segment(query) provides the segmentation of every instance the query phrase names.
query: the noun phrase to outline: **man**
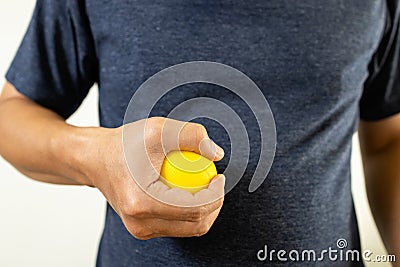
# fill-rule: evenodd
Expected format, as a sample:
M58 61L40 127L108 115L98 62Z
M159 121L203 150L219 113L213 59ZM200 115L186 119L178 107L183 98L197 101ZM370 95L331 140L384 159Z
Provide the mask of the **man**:
M400 255L400 196L400 170L397 163L400 157L400 94L398 69L399 51L399 8L396 0L313 1L234 1L230 0L216 1L57 1L40 0L37 4L30 26L9 70L0 103L0 153L20 171L33 179L52 183L96 186L109 202L105 227L98 254L97 266L234 266L238 265L303 266L362 266L362 261L300 260L283 261L274 255L262 262L256 253L266 245L271 250L323 250L334 246L339 238L347 239L347 249L361 250L350 186L350 159L352 134L359 126L369 199L379 228L389 253ZM277 147L275 159L267 180L258 190L251 194L246 190L257 161L260 140L256 122L249 109L237 96L220 87L203 84L182 87L162 98L147 121L152 134L143 137L143 120L129 125L133 140L144 140L157 149L161 146L159 130L171 108L191 97L209 96L225 102L235 110L245 122L251 144L250 163L241 181L225 198L222 210L222 199L200 207L185 208L166 205L146 195L131 177L125 163L121 141L123 117L130 98L141 83L158 71L175 64L195 60L217 61L240 69L256 82L268 100L276 121ZM199 152L200 142L209 137L226 150L225 158L221 149L214 158L220 173L225 169L229 155L229 139L218 124L205 119L184 126L179 144L181 149ZM75 111L95 81L99 84L101 128L80 128L65 124L64 120ZM210 191L221 192L225 177L219 176L210 187ZM146 151L133 145L131 149L138 158L145 156Z

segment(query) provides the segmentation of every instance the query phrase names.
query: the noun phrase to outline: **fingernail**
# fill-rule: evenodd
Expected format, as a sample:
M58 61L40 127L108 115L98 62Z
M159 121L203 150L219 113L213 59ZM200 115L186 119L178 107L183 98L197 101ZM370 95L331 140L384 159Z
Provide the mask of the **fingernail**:
M220 146L216 145L216 154L218 158L223 158L224 156L224 151Z

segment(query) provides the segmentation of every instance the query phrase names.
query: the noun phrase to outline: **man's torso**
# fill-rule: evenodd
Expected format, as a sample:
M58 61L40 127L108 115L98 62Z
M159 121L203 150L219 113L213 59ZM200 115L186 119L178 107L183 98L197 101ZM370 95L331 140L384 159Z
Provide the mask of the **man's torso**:
M214 266L266 263L258 261L256 253L266 245L271 249L299 250L336 248L336 240L344 237L351 248L359 248L359 240L350 189L350 165L351 139L358 121L358 102L361 96L363 83L368 74L367 66L382 34L385 15L384 1L316 1L312 0L302 1L185 1L86 1L87 12L94 38L99 64L100 116L102 125L108 127L120 126L128 103L134 92L147 78L166 67L187 61L204 60L220 62L237 68L256 82L268 101L275 118L277 134L277 148L274 163L266 181L255 193L248 193L247 188L258 157L260 141L257 123L249 108L237 96L218 86L194 84L177 88L161 99L151 115L166 116L177 105L187 99L203 96L212 97L225 102L235 110L245 123L251 141L251 153L249 165L241 182L227 195L221 214L208 234L202 237L181 239L165 238L139 242L130 236L115 213L109 207L98 260L99 266L171 265ZM226 150L227 156L216 166L221 172L229 160L229 139L225 131L216 123L205 119L197 121L204 123L211 137ZM321 266L337 265L346 266L347 262L323 262ZM318 264L308 261L307 266Z

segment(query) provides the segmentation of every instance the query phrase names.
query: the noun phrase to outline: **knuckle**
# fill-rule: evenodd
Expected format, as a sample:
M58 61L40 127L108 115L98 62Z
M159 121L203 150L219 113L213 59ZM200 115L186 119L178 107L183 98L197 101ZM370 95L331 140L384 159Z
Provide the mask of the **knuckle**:
M131 201L126 201L122 203L120 207L121 213L124 215L131 216L134 211L135 202Z
M201 209L199 208L193 208L192 210L191 208L190 214L191 220L196 221L201 221L203 217L203 213Z
M199 236L206 235L204 234L208 233L211 227L211 226L206 223L201 223L203 224L200 224L197 230L197 231L196 235Z
M156 139L161 136L162 131L163 121L159 119L151 118L152 119L148 119L146 127L146 133L145 138L150 139Z
M146 210L141 207L136 207L136 208L132 210L131 215L132 217L141 218L145 217L146 213L147 214Z
M145 213L146 215L146 211L143 207L143 205L140 205L138 201L137 200L133 200L131 201L126 201L123 205L121 209L122 209L122 213L128 216L135 217L144 217Z
M207 131L204 125L203 125L199 123L195 123L195 125L199 128L197 129L201 132L207 133Z
M222 207L224 202L224 198L223 196L221 197L210 204L210 210L213 211L217 209L223 208Z
M206 128L202 124L194 123L195 127L196 139L196 142L199 143L205 139L208 139L208 134Z
M158 125L159 123L163 123L166 119L166 118L158 116L154 116L156 117L151 117L147 119L147 122L151 124L155 124Z
M206 129L204 125L196 123L195 126L196 124L198 136L203 138L208 136L207 130Z
M151 232L144 227L143 227L139 225L135 225L135 226L128 229L131 235L138 239L142 240L146 240L151 234Z

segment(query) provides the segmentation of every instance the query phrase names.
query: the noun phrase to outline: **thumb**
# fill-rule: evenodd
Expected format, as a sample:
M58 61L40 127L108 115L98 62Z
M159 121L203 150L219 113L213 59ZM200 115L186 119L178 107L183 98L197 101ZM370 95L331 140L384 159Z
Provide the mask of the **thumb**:
M207 132L206 128L202 125L197 123L176 121L170 120L171 121L166 121L164 127L168 128L167 132L169 133L168 143L170 144L168 150L180 150L191 151L202 155L210 160L217 161L223 158L224 154L224 150L209 138ZM171 140L171 137L176 140Z
M179 135L179 144L180 150L186 150L195 152L200 154L210 160L216 161L221 160L224 156L224 150L213 141L209 137L206 129L203 125L196 123L186 123L182 129Z

